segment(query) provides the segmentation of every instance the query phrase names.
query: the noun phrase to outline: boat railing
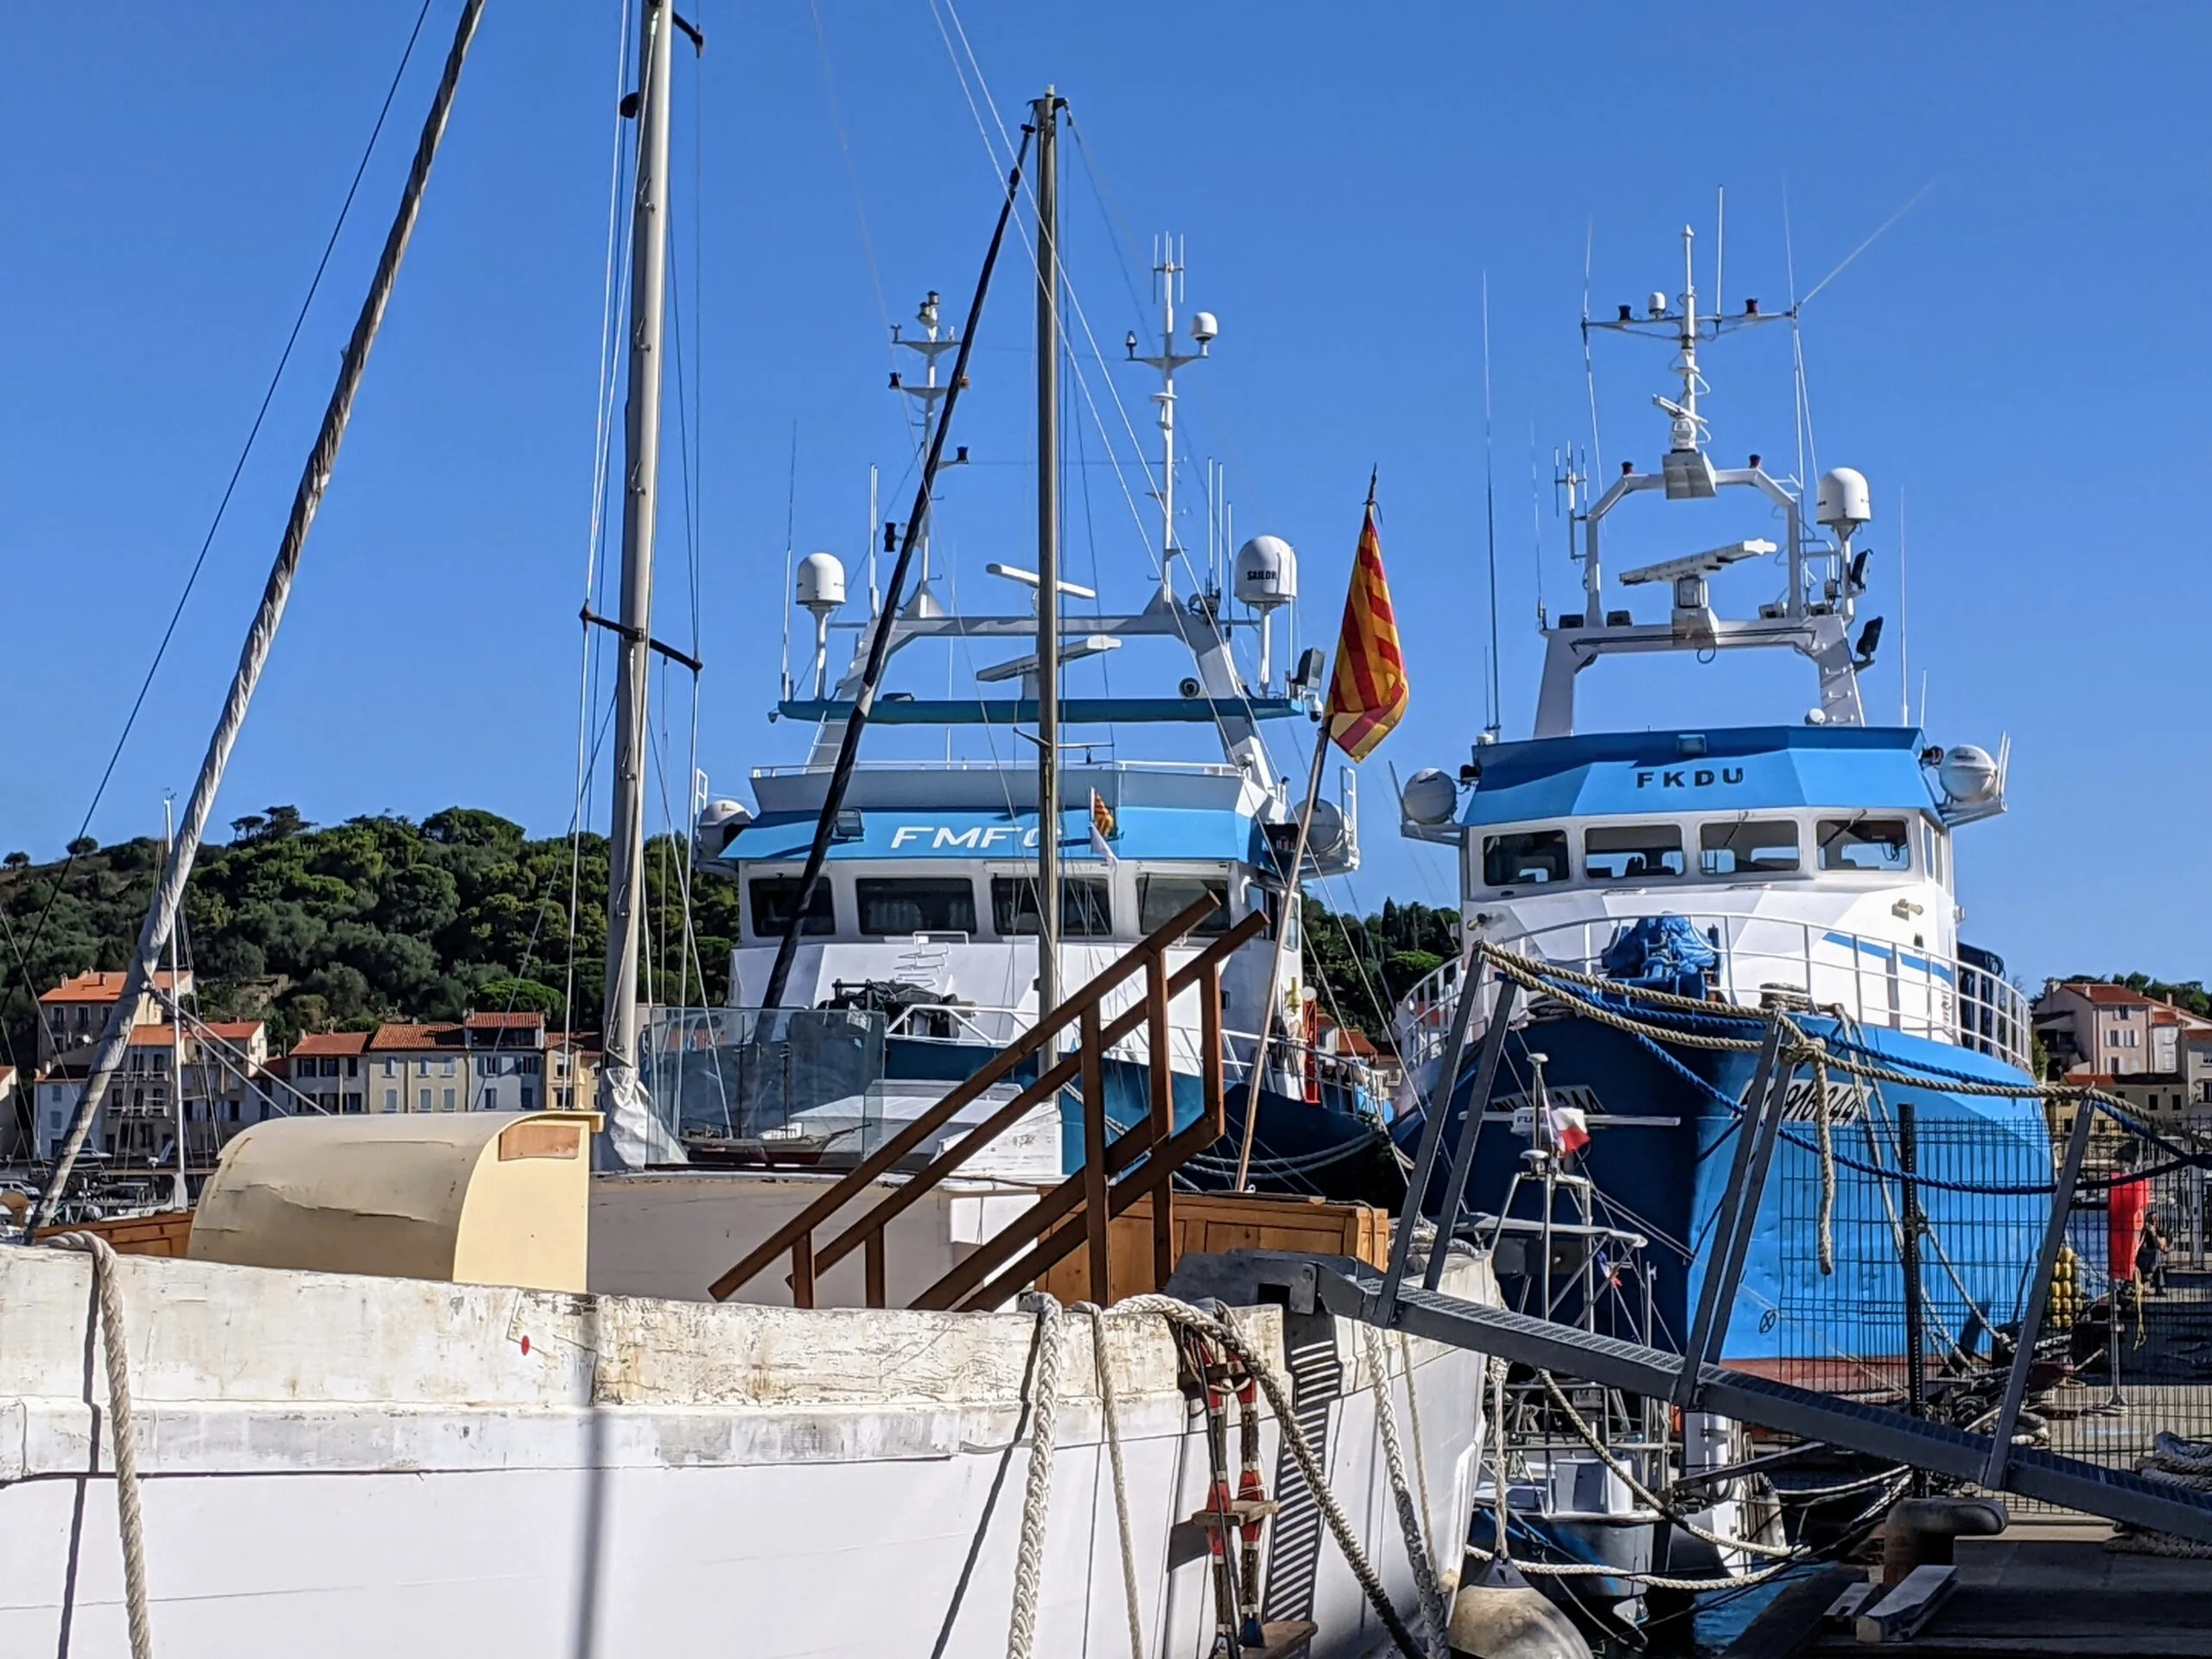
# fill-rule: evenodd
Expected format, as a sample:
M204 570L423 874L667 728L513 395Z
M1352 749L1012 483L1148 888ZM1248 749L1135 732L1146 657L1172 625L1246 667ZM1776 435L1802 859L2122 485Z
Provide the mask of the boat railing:
M1838 1008L1860 1026L1881 1027L1967 1048L2024 1070L2031 1069L2031 1025L2027 998L1992 969L1968 960L1825 924L1759 915L1689 912L1684 916L1718 951L1713 988L1724 1001L1751 1008L1775 999L1802 1001L1818 1009ZM1399 1003L1398 1044L1409 1068L1431 1065L1440 1057L1459 991L1462 963L1455 958L1417 983ZM1613 916L1557 923L1497 944L1577 972L1604 974L1605 953L1636 918Z
M874 772L990 773L1021 772L1025 769L1001 760L918 758L910 760L856 760L853 770ZM1069 771L1143 772L1192 776L1231 778L1243 776L1240 768L1217 761L1119 760L1071 763ZM756 779L776 779L830 774L836 769L830 766L805 762L753 767L750 776Z
M1221 968L1234 950L1265 929L1264 913L1251 912L1178 969L1170 966L1169 950L1206 919L1216 903L1203 897L1120 957L880 1145L709 1287L715 1299L724 1301L786 1255L794 1306L815 1306L818 1275L857 1249L862 1253L866 1305L886 1306L887 1230L892 1222L1034 1109L1072 1085L1081 1089L1086 1156L1082 1166L915 1299L916 1308L973 1309L996 1306L1080 1247L1087 1247L1093 1300L1107 1302L1108 1224L1142 1197L1151 1198L1155 1289L1163 1288L1175 1257L1171 1175L1224 1132L1224 1082L1221 1055ZM1105 1115L1104 1059L1114 1044L1143 1026L1155 1058L1172 1050L1169 1002L1194 988L1199 1007L1202 1108L1192 1122L1177 1130L1171 1067L1155 1061L1149 1069L1148 1112L1138 1123L1110 1135ZM815 1235L970 1106L1033 1059L1039 1075L823 1245ZM1133 981L1142 985L1142 997L1117 1015L1105 1012L1109 995ZM1075 1050L1058 1052L1071 1034Z
M1033 1017L1033 1009L959 1002L910 1004L901 1008L887 1027L887 1036L927 1041L978 1042L997 1047L1016 1039ZM1370 1081L1373 1066L1364 1057L1300 1040L1279 1030L1270 1038L1269 1049L1274 1064L1288 1075L1349 1086ZM1223 1028L1219 1060L1231 1085L1248 1078L1259 1039L1256 1033ZM1168 1036L1172 1070L1186 1076L1200 1073L1205 1063L1200 1030L1186 1022L1170 1022ZM1111 1057L1141 1065L1149 1060L1150 1035L1140 1028L1110 1046Z

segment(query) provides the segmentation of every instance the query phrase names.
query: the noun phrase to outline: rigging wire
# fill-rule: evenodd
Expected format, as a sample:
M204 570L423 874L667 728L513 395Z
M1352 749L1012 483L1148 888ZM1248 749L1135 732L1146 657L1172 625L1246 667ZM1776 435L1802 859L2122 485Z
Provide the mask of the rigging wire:
M29 944L16 951L18 971L29 986L29 954L36 950L54 905L78 855L73 848L86 837L169 646L266 418L345 226L427 19L431 0L423 0L329 234L234 466L80 823L32 931ZM12 926L7 931L11 948L16 944Z

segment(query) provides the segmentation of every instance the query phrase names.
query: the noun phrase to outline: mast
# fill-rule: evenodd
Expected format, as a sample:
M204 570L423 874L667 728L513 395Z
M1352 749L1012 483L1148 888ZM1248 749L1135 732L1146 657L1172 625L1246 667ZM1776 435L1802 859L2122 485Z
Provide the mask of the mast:
M672 0L645 0L640 14L639 127L632 232L631 319L625 450L626 491L616 686L607 966L604 995L605 1058L600 1072L600 1095L612 1157L625 1167L642 1166L657 1136L639 1073L639 928L643 908L645 773L648 743L648 666L660 444L672 41Z
M177 1166L175 1189L175 1209L182 1210L190 1208L186 1147L187 1113L184 1097L184 1048L181 1027L183 1016L181 979L179 971L178 929L171 927L168 944L168 968L171 975L170 1008L172 1084ZM174 852L175 836L173 800L164 796L164 864Z
M1050 86L1032 105L1039 149L1035 187L1037 213L1038 518L1037 622L1039 837L1038 842L1038 1019L1042 1021L1058 1001L1059 860L1058 694L1060 686L1058 408L1059 328L1058 307L1057 115L1064 103Z
M40 1228L53 1222L99 1105L125 1054L132 1027L150 987L152 974L174 928L222 778L274 642L314 523L334 466L371 353L417 219L435 158L446 130L462 67L482 13L484 0L465 0L441 79L421 133L398 207L342 359L340 370L300 480L280 545L244 645L220 714L125 971L124 984L88 1065L86 1086L29 1225Z

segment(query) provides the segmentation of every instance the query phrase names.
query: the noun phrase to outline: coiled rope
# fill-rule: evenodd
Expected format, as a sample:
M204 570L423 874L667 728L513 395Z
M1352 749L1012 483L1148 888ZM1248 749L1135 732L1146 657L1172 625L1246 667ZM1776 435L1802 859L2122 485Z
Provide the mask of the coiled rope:
M107 1240L95 1234L79 1231L59 1235L46 1241L51 1247L90 1255L97 1298L108 1394L112 1462L116 1475L118 1528L124 1569L126 1610L132 1659L152 1659L153 1649L144 1551L144 1537L122 1292L118 1273L118 1255Z

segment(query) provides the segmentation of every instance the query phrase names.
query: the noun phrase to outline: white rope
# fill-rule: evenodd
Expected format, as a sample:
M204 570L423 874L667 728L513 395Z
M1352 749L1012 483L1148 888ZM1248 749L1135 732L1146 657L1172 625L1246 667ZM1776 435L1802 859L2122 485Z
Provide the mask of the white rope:
M1413 1465L1417 1483L1425 1530L1431 1527L1434 1510L1431 1500L1409 1334L1402 1329L1397 1333L1401 1361L1406 1376L1408 1422L1413 1450ZM1436 1537L1429 1531L1429 1557L1433 1570L1440 1567Z
M1007 1646L1008 1659L1031 1659L1034 1646L1035 1628L1055 1448L1063 1310L1056 1297L1033 1292L1021 1298L1021 1306L1038 1314L1039 1325L1031 1400L1031 1444L1015 1573L1015 1585Z
M1430 1659L1444 1659L1446 1636L1441 1593L1433 1573L1424 1516L1417 1513L1408 1487L1391 1387L1391 1369L1382 1334L1376 1327L1363 1323L1359 1328L1375 1390L1376 1421L1381 1433L1390 1491L1416 1586ZM1410 1370L1407 1386L1411 1393Z
M1510 1557L1510 1564L1524 1575L1565 1577L1610 1577L1653 1588L1700 1593L1745 1589L1761 1585L1807 1564L1802 1560L1785 1561L1746 1575L1717 1579L1693 1579L1672 1577L1604 1563L1551 1563ZM1468 1557L1487 1563L1497 1558L1495 1553L1470 1546Z
M1085 1302L1076 1305L1076 1311L1086 1315L1091 1323L1095 1375L1101 1401L1103 1422L1109 1453L1125 1594L1131 1659L1144 1659L1145 1647L1131 1518L1116 1397L1107 1352L1104 1311L1096 1304Z
M1125 1299L1116 1306L1122 1313L1156 1314L1172 1323L1196 1331L1236 1356L1245 1365L1266 1396L1300 1473L1360 1587L1407 1659L1421 1659L1421 1649L1394 1605L1372 1563L1367 1558L1310 1442L1298 1421L1290 1395L1265 1358L1232 1326L1173 1296L1154 1294Z
M106 1239L89 1232L70 1232L48 1240L54 1248L89 1255L97 1294L109 1400L111 1458L116 1475L118 1518L124 1569L125 1597L132 1659L152 1659L153 1647L145 1567L143 1529L121 1288L117 1272L118 1255Z

